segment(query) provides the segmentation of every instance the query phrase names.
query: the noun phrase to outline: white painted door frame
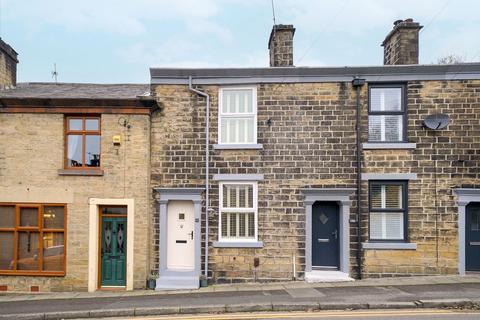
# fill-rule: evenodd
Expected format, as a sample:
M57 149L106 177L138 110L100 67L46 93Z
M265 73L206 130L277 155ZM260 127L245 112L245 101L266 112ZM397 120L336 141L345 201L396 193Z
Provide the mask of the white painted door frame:
M98 259L100 242L99 244L99 206L104 205L122 205L127 206L127 241L126 264L126 290L133 290L134 250L134 222L134 199L111 199L89 198L89 235L88 258L88 292L95 292L98 288L98 280L100 276L98 268L99 263Z

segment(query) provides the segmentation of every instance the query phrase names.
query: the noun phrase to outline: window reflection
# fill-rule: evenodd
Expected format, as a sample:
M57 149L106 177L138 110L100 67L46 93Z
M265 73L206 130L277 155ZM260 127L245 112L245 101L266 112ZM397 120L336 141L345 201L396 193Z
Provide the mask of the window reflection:
M96 135L87 135L85 141L85 157L86 165L90 167L99 167L100 165L100 136Z
M64 227L64 207L62 206L45 206L43 216L44 220L43 225L44 229L63 229Z
M0 232L0 270L12 270L14 266L14 232Z
M39 234L36 232L18 232L18 251L17 270L38 270L39 254Z
M80 131L82 130L82 119L69 119L69 123L68 121L69 126L69 130Z
M86 130L88 131L90 130L95 131L99 130L99 120L97 119L86 119Z
M43 270L48 271L62 271L64 262L64 233L44 233L43 240Z

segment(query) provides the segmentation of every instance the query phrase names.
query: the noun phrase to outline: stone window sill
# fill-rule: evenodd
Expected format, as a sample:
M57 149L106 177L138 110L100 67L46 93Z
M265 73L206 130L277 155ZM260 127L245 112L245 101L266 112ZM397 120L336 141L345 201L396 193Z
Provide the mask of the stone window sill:
M57 173L61 176L103 176L105 172L101 169L59 169Z
M416 143L387 143L378 142L374 143L363 143L362 145L362 149L367 150L372 150L379 149L377 150L384 149L416 149Z
M213 247L220 248L263 248L263 243L262 241L248 242L224 242L216 241L214 242L213 243Z
M363 243L362 244L362 248L365 249L387 250L416 250L417 248L417 244L415 243L408 243L386 242L365 242Z
M213 147L214 150L228 150L247 149L263 149L263 144L214 144Z

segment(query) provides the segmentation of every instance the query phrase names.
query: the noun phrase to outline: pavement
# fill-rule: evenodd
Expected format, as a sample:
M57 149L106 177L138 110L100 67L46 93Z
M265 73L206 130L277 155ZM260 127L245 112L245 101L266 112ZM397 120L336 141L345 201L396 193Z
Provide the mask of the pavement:
M151 291L141 290L129 292L123 291L98 291L94 293L77 292L71 293L0 293L0 319L64 319L147 316L185 314L282 311L338 310L383 309L455 308L479 309L480 303L480 275L469 276L437 276L359 280L354 282L322 283L288 282L282 283L227 285L212 286L195 290L173 291Z

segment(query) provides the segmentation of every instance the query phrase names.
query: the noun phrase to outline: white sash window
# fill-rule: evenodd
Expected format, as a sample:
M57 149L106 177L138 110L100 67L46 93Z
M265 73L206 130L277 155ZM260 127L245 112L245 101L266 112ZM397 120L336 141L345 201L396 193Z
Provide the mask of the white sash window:
M226 183L220 183L220 198L219 207L220 211L219 228L219 241L257 241L257 186L256 182L238 182Z
M369 190L370 224L370 240L393 240L402 241L406 239L406 223L407 217L406 202L406 195L407 183L403 181L395 182L381 182L371 181Z
M257 144L257 116L256 87L233 87L231 88L221 88L219 92L219 117L218 134L219 144Z
M369 105L368 138L369 142L406 142L406 118L404 92L404 86L394 86L378 85L369 88Z

